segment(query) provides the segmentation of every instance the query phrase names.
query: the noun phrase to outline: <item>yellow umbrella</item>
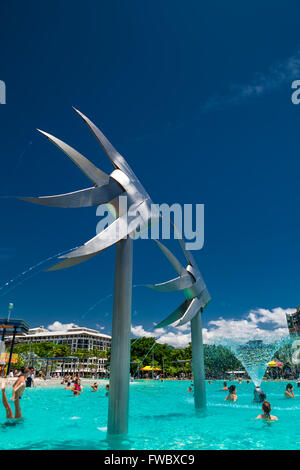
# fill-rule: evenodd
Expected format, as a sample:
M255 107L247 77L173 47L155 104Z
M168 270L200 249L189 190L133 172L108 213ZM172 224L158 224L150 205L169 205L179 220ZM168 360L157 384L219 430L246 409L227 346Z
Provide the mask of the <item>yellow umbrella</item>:
M268 363L268 367L277 367L277 363L274 361L272 361Z
M150 371L154 370L158 371L161 370L161 369L149 366L146 366L142 368L139 370L144 371Z

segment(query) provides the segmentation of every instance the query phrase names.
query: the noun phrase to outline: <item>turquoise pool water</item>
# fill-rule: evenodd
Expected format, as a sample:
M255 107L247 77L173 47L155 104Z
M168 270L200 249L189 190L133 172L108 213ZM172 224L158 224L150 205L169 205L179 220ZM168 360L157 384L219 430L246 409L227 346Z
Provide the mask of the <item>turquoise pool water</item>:
M207 411L203 414L195 413L192 395L186 392L190 382L180 381L167 381L163 382L142 381L130 384L130 431L128 437L121 442L109 442L106 438L106 431L108 399L105 395L104 384L96 394L85 385L83 396L74 397L71 391L67 391L62 388L42 389L26 389L21 401L24 419L16 425L7 425L4 408L0 408L0 449L159 449L186 449L190 450L203 449L300 449L300 391L294 382L296 398L287 400L284 396L285 383L263 383L263 388L272 406L272 411L280 420L269 424L264 421L253 419L259 414L260 406L253 403L253 384L243 383L237 386L238 401L235 403L223 402L227 392L221 392L222 382L214 382L207 386L208 398ZM11 397L11 389L6 392Z

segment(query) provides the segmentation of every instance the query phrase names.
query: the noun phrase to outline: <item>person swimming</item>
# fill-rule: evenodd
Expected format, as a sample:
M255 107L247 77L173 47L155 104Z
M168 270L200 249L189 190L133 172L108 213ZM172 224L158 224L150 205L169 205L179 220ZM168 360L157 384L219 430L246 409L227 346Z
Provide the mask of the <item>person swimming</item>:
M70 381L67 383L67 387L66 385L65 390L72 390L71 382Z
M81 392L82 393L83 393L82 386L81 388L81 383L79 379L78 379L74 381L74 385L72 389L74 396L79 396Z
M257 419L264 419L270 421L275 421L279 419L277 417L270 414L271 412L271 406L269 402L268 401L264 401L262 404L262 408L263 414L258 415L256 418Z
M228 389L227 384L228 383L224 381L222 391L227 391Z
M96 381L91 387L93 392L97 392L98 390L98 384Z
M6 380L2 378L1 386L2 398L2 402L4 406L6 411L6 415L7 419L20 419L23 417L22 416L19 399L20 399L24 390L26 385L23 383L17 387L16 386L13 392L14 396L15 415L14 417L6 395Z
M235 385L231 385L228 390L229 392L225 399L225 401L233 401L233 402L237 401L237 399L236 390L237 390Z
M106 392L106 396L109 396L109 384L107 384L105 388Z
M288 383L286 387L285 396L285 397L290 398L291 398L295 397L294 392L294 388L292 384L290 383Z

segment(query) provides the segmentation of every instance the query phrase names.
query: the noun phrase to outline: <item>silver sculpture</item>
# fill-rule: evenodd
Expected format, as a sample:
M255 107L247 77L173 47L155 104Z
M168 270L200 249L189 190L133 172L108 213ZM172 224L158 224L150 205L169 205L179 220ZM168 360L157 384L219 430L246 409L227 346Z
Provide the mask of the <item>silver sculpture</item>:
M164 320L154 327L161 328L169 325L178 322L176 326L180 326L190 321L191 325L192 355L192 361L194 381L194 398L196 410L204 408L206 403L205 380L204 359L202 329L202 320L201 316L204 309L211 299L203 279L191 252L185 249L184 242L180 239L180 243L188 264L185 269L182 265L169 249L157 240L156 242L174 268L178 275L178 277L166 282L149 286L153 289L158 291L165 292L183 291L187 299L172 313Z
M73 208L95 206L102 204L107 204L116 219L113 223L79 248L63 256L64 260L52 267L48 271L61 269L76 265L98 254L107 248L116 243L116 252L112 333L110 386L109 397L108 434L113 435L127 434L128 428L129 378L132 282L132 240L136 233L147 229L150 224L158 221L158 214L152 210L150 197L124 158L120 155L103 134L87 117L74 108L92 131L113 164L115 170L109 175L105 174L86 158L69 145L47 133L39 131L55 144L78 166L92 182L95 186L70 193L53 196L39 197L27 197L19 198L29 202L55 207ZM119 196L127 196L128 213L123 210L119 200Z
M51 267L48 271L63 269L76 265L93 257L116 243L116 251L112 332L108 426L108 435L118 435L127 434L128 428L129 378L132 283L132 240L136 234L148 229L151 224L159 222L158 209L152 203L150 197L126 161L111 144L98 127L79 111L74 108L91 130L114 166L114 171L109 175L103 172L76 150L57 138L43 131L39 131L62 150L81 170L92 181L93 186L82 190L53 196L37 197L21 197L25 201L48 206L66 208L77 208L95 206L106 204L115 219L109 226L79 248L59 257L64 260ZM159 242L157 242L179 274L178 278L163 284L152 286L157 290L183 290L187 299L174 313L158 326L164 326L180 319L180 325L190 320L192 324L193 362L195 386L195 401L197 407L204 406L205 398L205 390L201 395L198 391L204 374L201 317L201 312L210 299L204 283L191 254L182 246L188 262L187 269L183 268L170 251ZM127 197L126 210L120 202L122 196ZM198 397L202 396L202 402Z

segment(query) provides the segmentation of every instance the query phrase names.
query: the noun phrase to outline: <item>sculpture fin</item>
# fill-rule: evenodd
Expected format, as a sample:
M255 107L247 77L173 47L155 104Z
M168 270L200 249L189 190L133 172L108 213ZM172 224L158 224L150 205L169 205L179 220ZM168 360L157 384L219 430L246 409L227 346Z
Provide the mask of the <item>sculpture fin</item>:
M109 176L103 172L99 169L85 157L76 150L64 142L48 133L37 129L40 133L44 135L67 155L81 170L91 181L98 186L108 184L109 180Z
M97 255L97 253L89 255L75 258L66 259L45 270L45 272L49 272L54 271L65 269L76 265L81 263Z
M168 281L161 283L152 285L148 285L148 287L154 290L162 292L172 292L186 289L192 287L192 286L195 282L193 278L190 274L187 273L183 275Z
M68 193L53 196L31 197L19 197L19 199L36 204L53 207L68 208L77 208L95 206L107 203L116 197L120 196L124 191L122 187L114 180L110 177L110 182L101 186L94 187Z
M201 306L199 301L198 298L194 298L190 303L183 316L177 326L179 326L183 325L188 322L192 320L197 314L201 310Z
M80 256L84 256L89 255L94 253L98 253L116 243L127 236L129 236L134 233L137 228L145 224L145 221L140 214L138 215L130 216L126 213L117 219L113 222L105 229L83 245L81 247L66 255L62 256L62 258L72 258ZM145 203L144 200L140 205Z
M179 306L179 307L164 320L157 325L156 324L155 329L167 326L175 322L181 318L184 313L187 309L191 302L191 300L187 299Z
M187 271L186 270L173 254L167 247L157 240L155 240L155 241L159 247L163 252L176 271L179 275L183 275L186 274Z
M73 108L81 117L93 133L107 155L111 161L111 162L115 168L118 168L126 173L134 174L132 170L124 158L114 147L97 126L86 116L74 107Z

